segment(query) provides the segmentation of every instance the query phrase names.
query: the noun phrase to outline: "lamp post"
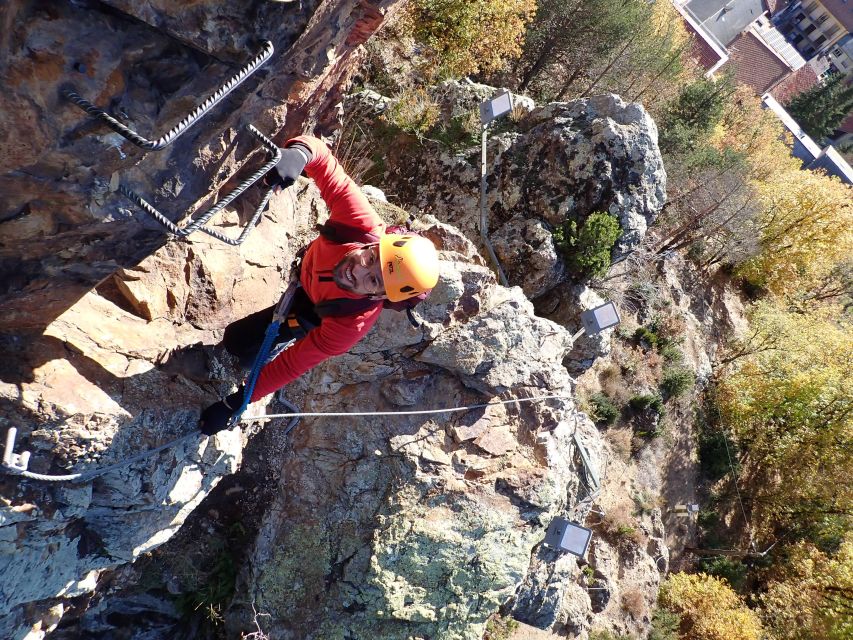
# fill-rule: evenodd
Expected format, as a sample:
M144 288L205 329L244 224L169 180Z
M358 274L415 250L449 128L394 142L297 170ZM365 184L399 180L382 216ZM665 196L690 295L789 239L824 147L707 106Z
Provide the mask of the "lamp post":
M591 529L586 528L561 517L555 517L547 527L544 543L551 548L568 552L579 557L583 558L589 546L592 535Z
M486 208L486 199L487 149L487 133L489 125L492 121L509 113L513 110L512 94L508 90L480 104L481 132L482 136L481 145L481 174L480 197L480 232L481 238L497 271L500 281L504 286L508 286L508 282L488 237L488 224Z
M572 336L573 341L576 340L585 333L590 335L594 335L604 330L617 325L622 322L613 302L608 302L600 306L590 310L584 311L581 315L582 328Z

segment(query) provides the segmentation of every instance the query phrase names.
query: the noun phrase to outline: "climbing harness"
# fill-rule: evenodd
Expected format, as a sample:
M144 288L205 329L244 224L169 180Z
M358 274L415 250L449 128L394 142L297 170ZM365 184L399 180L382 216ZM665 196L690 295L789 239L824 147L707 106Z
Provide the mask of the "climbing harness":
M201 231L221 241L233 246L241 244L256 224L265 208L273 192L272 187L266 191L252 218L237 238L233 239L216 230L203 225L259 180L278 163L281 158L281 151L274 142L250 124L247 129L259 139L264 148L271 154L271 159L198 218L183 228L179 227L153 206L140 196L124 185L119 185L119 191L126 197L136 204L175 236L183 238L188 236L196 231Z
M260 52L234 75L227 82L165 134L157 140L149 140L131 129L82 97L72 88L64 88L61 93L69 100L88 114L98 119L122 136L134 144L149 151L163 149L179 137L204 115L251 75L271 57L274 51L273 44L269 41L264 41Z
M236 424L241 421L241 417L249 403L262 368L266 363L271 350L278 335L281 323L286 320L294 296L299 285L298 276L299 271L295 262L291 269L288 286L275 309L272 320L265 332L265 336L244 387L243 399L241 405L231 418L231 425ZM287 432L295 426L295 422L288 426Z

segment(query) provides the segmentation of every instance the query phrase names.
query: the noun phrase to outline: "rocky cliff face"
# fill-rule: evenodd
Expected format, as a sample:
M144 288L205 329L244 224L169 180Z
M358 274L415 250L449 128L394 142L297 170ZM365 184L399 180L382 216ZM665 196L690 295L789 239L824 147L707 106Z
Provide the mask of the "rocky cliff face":
M380 25L393 0L335 0L300 2L137 2L133 1L46 3L29 0L13 0L0 6L0 74L5 82L0 107L4 125L0 134L0 259L0 331L42 330L118 268L133 267L164 243L163 229L115 191L119 183L130 187L176 222L210 207L218 193L224 194L262 164L265 153L246 127L251 123L267 134L291 135L318 124L338 97L335 89L347 75L358 46ZM149 139L158 139L258 53L265 40L276 48L273 57L204 118L164 150L146 153L93 119L59 94L69 86Z
M580 328L580 313L604 302L596 293L572 281L552 237L553 230L571 219L581 225L592 212L605 211L617 217L623 232L612 254L615 260L638 247L666 201L666 173L658 145L656 124L640 104L628 103L615 95L603 95L581 100L537 106L526 96L515 96L516 110L509 116L492 123L487 142L488 156L486 203L490 239L510 285L517 285L535 302L538 313L568 327ZM451 144L428 138L420 139L394 128L397 113L414 108L368 90L348 97L345 103L345 127L364 132L363 159L369 172L383 166L382 184L412 211L427 212L453 224L480 246L479 202L481 150L478 137L470 134L479 121L478 105L498 92L492 87L466 81L444 83L430 90L429 97L438 109L441 133ZM594 358L609 353L609 331L597 336L581 336L566 362L573 373L587 369Z
M244 563L239 569L237 597L223 616L229 634L252 630L255 605L271 638L480 638L487 618L499 608L546 629L583 635L601 604L576 559L541 547L545 527L557 513L583 520L589 507L574 440L585 442L594 466L602 464L602 446L592 423L573 406L572 381L561 364L573 346L568 329L535 315L528 298L561 282L560 265L541 230L565 213L570 193L586 193L577 211L615 205L626 229L641 232L660 204L650 126L640 108L608 98L540 109L525 131L495 137L497 183L490 184L496 237L507 237L501 256L519 288L500 288L476 249L476 165L462 157L423 156L416 166L435 169L429 184L417 182L409 203L433 212L417 222L442 250L443 272L440 284L420 310L425 324L415 330L403 316L389 313L351 354L331 360L287 388L287 396L307 412L446 408L549 394L561 397L538 403L510 402L462 412L386 417L307 419L286 439L279 423L188 440L182 445L87 482L47 484L0 476L0 635L19 639L125 633L134 638L175 638L183 617L174 597L189 588L178 575L158 574L153 587L143 567L167 553L191 559L196 539L171 539L190 517L193 533L216 522L210 494L246 518ZM177 221L203 210L263 162L245 124L281 136L333 127L330 108L360 44L380 25L391 1L258 2L236 8L231 3L89 2L50 4L14 0L1 8L0 65L9 90L0 97L0 115L11 125L0 134L0 182L5 197L0 212L0 339L6 356L0 366L0 429L18 428L17 451L32 451L31 470L47 473L86 472L194 431L199 408L230 389L242 373L215 345L228 322L275 302L291 259L325 209L308 182L274 199L255 233L236 250L202 234L174 241L114 189L128 185ZM58 97L66 83L153 139L170 127L255 53L264 38L273 42L277 55L198 125L162 152L144 153ZM602 541L592 549L597 581L614 593L626 559ZM255 188L212 222L230 236L251 216L260 194ZM651 600L657 573L642 550L629 560L645 570ZM612 173L620 182L594 191L595 182ZM635 620L618 627L639 632L647 621ZM552 158L533 171L530 158Z

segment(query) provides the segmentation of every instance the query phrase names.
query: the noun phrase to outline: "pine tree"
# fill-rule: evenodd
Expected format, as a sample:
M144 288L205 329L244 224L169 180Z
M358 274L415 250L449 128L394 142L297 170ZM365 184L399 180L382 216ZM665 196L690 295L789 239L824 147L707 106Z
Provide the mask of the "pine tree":
M824 84L816 86L796 96L785 106L794 118L813 139L821 140L833 132L853 108L853 85L847 86L843 74L833 74Z

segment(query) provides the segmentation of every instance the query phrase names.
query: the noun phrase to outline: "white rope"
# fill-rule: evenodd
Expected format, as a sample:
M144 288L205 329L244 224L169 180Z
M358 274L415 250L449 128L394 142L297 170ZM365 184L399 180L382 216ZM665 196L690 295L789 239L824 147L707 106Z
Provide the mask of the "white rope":
M251 422L264 419L296 417L333 417L415 415L439 414L443 413L462 412L485 407L524 402L537 402L549 399L572 399L566 395L548 395L532 398L522 398L486 403L441 409L398 411L338 412L308 412L273 414L269 414L252 417L243 417L240 422Z

